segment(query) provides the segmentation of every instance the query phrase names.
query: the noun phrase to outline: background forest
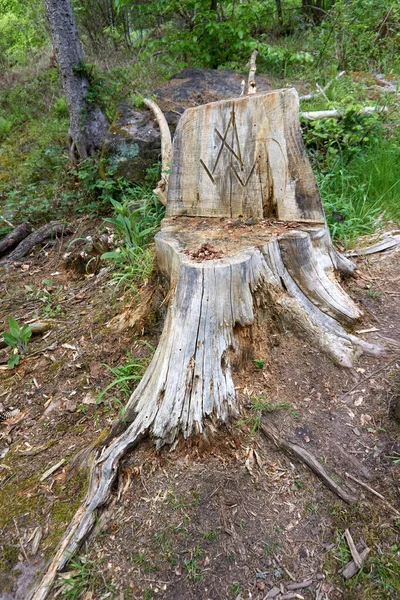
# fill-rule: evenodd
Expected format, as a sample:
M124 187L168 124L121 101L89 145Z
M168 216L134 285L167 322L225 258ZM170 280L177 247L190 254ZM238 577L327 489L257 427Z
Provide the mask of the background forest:
M144 94L149 95L157 84L187 66L236 69L245 73L252 49L259 48L258 72L268 74L277 88L292 84L302 90L315 90L315 84L325 85L343 69L347 72L323 94L302 103L302 110L337 108L343 113L343 118L303 123L305 141L316 172L329 222L334 236L347 243L358 235L370 232L384 220L399 218L400 159L396 73L400 73L400 9L397 1L362 0L275 0L231 2L211 0L166 0L134 3L129 0L74 0L73 4L90 80L90 94L93 101L101 105L112 123L119 102L126 96L139 106ZM69 214L109 212L111 199L120 200L127 194L138 194L127 181L99 178L98 160L90 159L73 168L69 164L65 143L68 126L68 111L56 68L51 68L51 45L43 4L36 1L0 0L0 207L2 216L13 224L28 219L34 223ZM361 105L379 103L389 110L379 115L356 115ZM387 93L376 78L375 74L385 74L391 87ZM157 175L156 168L139 193L147 193Z

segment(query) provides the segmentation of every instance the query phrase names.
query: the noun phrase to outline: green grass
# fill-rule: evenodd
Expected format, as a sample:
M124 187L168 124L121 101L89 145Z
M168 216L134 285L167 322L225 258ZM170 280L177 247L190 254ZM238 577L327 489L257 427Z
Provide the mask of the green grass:
M382 139L379 144L375 145L365 152L359 152L347 165L344 160L338 161L337 168L323 175L317 176L325 209L332 236L346 244L351 244L358 236L372 233L387 220L400 221L400 147Z

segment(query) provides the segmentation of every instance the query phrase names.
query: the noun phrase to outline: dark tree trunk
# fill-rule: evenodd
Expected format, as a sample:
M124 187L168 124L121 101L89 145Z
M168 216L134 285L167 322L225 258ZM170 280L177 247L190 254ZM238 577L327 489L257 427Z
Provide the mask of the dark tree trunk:
M45 0L45 8L50 27L51 35L68 107L70 118L69 138L71 159L75 161L78 158L84 159L100 148L109 125L107 118L96 104L88 101L89 81L84 67L83 56L70 0Z
M279 24L282 28L283 24L283 17L281 0L276 0L276 5L277 13Z

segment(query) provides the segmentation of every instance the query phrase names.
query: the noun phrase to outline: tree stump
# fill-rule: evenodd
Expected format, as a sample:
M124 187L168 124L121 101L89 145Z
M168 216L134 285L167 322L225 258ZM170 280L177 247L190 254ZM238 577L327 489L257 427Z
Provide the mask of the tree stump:
M347 330L361 317L361 312L339 284L334 272L352 273L354 265L335 251L331 241L315 179L306 156L299 125L297 91L288 89L228 100L188 109L179 123L173 144L166 215L155 241L159 268L170 284L170 302L160 342L146 373L124 409L124 421L118 421L112 429L108 446L102 449L93 464L87 496L60 545L52 565L34 596L35 600L44 599L57 571L63 567L92 529L98 511L108 500L121 456L147 435L151 435L157 448L174 443L180 434L184 437L228 421L240 413L240 400L235 392L234 372L245 367L252 358L251 326L266 327L273 321L302 338L343 367L350 367L359 352L378 355L382 349L359 340Z

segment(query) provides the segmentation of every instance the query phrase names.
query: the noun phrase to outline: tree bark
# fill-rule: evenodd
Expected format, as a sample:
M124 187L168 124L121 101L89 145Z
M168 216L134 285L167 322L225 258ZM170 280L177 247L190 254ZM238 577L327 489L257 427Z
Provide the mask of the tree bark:
M70 117L69 139L71 161L76 162L77 158L85 159L92 154L100 149L106 132L109 126L107 118L98 106L88 96L90 86L87 69L86 69L70 0L45 0L45 7L51 33L52 40L68 108Z
M0 256L3 254L8 252L17 245L32 232L32 226L28 223L22 223L0 241Z

